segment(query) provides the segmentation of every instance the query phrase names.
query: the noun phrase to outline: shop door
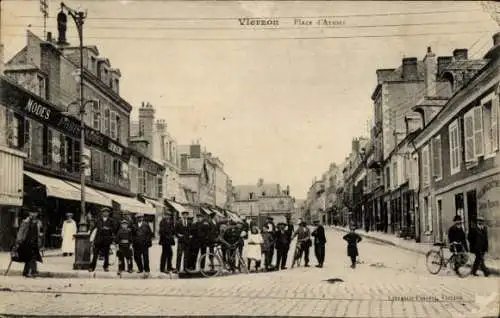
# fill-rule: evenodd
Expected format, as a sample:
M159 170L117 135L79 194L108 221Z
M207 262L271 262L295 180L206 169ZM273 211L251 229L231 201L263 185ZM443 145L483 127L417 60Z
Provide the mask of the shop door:
M467 204L467 220L468 224L467 225L470 232L471 227L471 224L476 223L477 219L477 205L476 190L472 190L472 191L467 192L466 196Z

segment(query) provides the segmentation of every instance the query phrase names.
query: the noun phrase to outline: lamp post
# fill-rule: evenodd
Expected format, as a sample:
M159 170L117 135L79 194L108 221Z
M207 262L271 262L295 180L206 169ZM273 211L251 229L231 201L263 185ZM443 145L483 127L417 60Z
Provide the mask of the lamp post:
M79 105L80 133L80 175L81 197L81 211L78 232L75 236L75 261L73 265L73 270L84 269L88 269L90 264L90 236L88 232L88 227L86 218L85 175L85 156L84 152L85 148L85 120L84 122L85 108L86 104L94 101L85 101L83 91L84 87L83 80L83 25L86 17L86 13L82 11L77 11L69 7L62 2L61 3L61 14L64 8L73 19L77 28L79 39L80 67L79 72L79 84L80 88ZM65 19L61 19L65 22Z

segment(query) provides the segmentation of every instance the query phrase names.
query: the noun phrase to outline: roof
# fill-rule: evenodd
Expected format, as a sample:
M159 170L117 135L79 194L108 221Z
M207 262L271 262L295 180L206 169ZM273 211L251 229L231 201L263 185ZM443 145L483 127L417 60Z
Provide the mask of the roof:
M449 71L464 70L476 70L476 71L481 69L489 62L486 60L480 59L472 60L469 59L465 60L456 60L447 65L444 69L443 72Z
M268 196L277 196L281 195L280 190L280 184L263 184L262 186L254 185L238 185L234 186L234 191L237 195L236 197L244 200L250 197L250 193L254 193L255 198L262 196L262 193L264 193Z
M384 79L384 82L396 82L407 81L408 79L403 78L403 67L402 65L396 69ZM417 78L415 79L411 79L411 81L418 80L424 80L424 65L423 61L417 61Z

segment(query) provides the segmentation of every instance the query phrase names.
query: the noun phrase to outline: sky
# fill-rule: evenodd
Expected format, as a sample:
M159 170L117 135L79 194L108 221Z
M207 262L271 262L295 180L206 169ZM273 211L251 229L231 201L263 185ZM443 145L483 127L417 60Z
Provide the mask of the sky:
M340 164L350 152L352 137L369 135L369 127L373 117L373 104L370 97L376 85L376 70L382 68L397 68L403 57L423 57L429 45L437 55L451 55L454 48L470 48L469 57L480 58L492 45L491 36L500 28L478 2L399 2L280 2L225 1L221 2L182 1L66 0L68 7L87 9L88 16L84 28L84 45L98 45L101 56L109 57L112 67L121 69L121 96L134 106L132 119L137 118L137 109L142 101L149 101L156 109L156 119L166 119L169 132L182 144L189 144L196 140L221 159L234 184L256 184L259 177L270 183L289 184L293 197L304 198L315 176L320 178L332 162ZM27 28L43 38L43 18L39 8L39 0L4 0L1 25L6 60L25 46ZM59 10L59 1L49 1L47 29L57 38L56 16ZM239 18L271 17L280 21L278 26L245 26ZM68 16L68 41L77 46L77 30ZM313 25L296 24L295 17L313 21ZM316 25L321 16L337 25Z

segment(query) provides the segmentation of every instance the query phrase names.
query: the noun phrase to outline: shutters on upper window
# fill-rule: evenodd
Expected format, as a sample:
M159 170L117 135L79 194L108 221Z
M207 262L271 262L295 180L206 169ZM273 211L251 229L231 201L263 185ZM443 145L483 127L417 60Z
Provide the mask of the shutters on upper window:
M480 107L476 107L473 109L474 119L474 156L476 157L484 155L484 144L483 127L482 106L478 106Z
M442 137L438 136L432 140L432 150L433 162L432 166L433 172L432 176L437 180L443 179L442 178L442 172L441 151L441 138Z
M427 144L422 150L422 182L424 186L428 186L430 184L430 180L429 153L429 147Z
M494 95L493 100L492 98L491 120L491 126L490 130L491 138L491 147L493 152L497 151L499 148L499 138L498 119L500 104L499 100L499 95Z
M464 138L465 154L465 158L466 162L474 161L475 159L474 134L474 115L473 110L468 111L464 116Z

